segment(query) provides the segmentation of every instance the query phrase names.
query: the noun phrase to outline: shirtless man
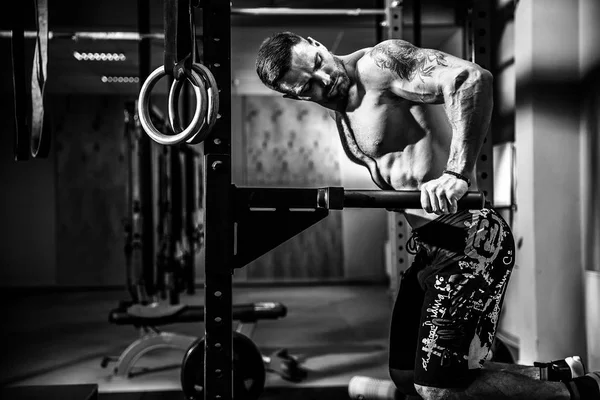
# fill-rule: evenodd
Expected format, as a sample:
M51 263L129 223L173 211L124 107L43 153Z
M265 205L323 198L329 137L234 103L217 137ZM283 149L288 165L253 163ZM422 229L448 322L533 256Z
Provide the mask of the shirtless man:
M548 380L540 380L540 368L487 362L494 339L505 290L514 264L514 242L509 225L492 209L457 211L457 202L469 189L476 190L475 164L489 126L493 106L491 73L477 65L437 50L418 48L403 40L389 40L344 56L334 55L318 41L284 31L266 39L259 49L256 65L258 75L265 85L291 99L315 102L328 109L336 122L345 152L351 160L366 167L375 183L383 190L421 190L421 209L402 210L414 231L408 246L416 254L414 263L403 275L391 322L389 364L391 377L400 391L408 395L419 395L425 399L600 399L600 373L587 373L578 357L551 362L548 367Z

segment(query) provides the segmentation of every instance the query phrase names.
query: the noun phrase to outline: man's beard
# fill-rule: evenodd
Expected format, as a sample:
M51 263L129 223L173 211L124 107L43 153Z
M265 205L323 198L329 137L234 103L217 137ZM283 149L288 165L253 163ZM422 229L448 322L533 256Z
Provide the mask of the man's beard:
M333 58L337 68L334 78L334 83L337 87L336 86L335 92L331 100L339 100L346 99L348 94L348 90L350 81L344 65L342 61L337 58Z

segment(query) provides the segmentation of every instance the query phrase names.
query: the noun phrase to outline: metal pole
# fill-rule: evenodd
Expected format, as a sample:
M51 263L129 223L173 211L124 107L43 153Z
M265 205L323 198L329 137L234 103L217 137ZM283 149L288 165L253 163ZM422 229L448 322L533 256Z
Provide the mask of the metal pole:
M384 15L375 17L375 27L376 31L375 38L375 43L379 43L386 39L385 36L386 19L386 15ZM375 0L377 8L378 7L384 8L385 0Z
M386 0L387 7L386 8L386 25L388 29L388 39L402 39L403 17L402 10L403 12L403 5L401 1L397 0Z
M474 0L472 4L472 8L470 13L471 29L467 36L471 39L470 44L469 53L471 60L487 70L491 70L491 39L492 15L491 1L487 0ZM491 126L484 141L484 142L477 161L477 179L479 190L483 191L487 199L493 204L494 200L493 173L494 175L493 162L493 132Z
M145 39L153 41L164 40L164 32L149 33L127 32L102 32L98 31L92 32L67 32L49 31L49 40L63 39L61 40L86 41L84 40L94 41L141 41ZM430 23L425 26L435 28L441 28L454 27L457 25L451 24L438 24ZM0 39L8 39L12 38L12 32L9 30L0 30ZM24 31L24 39L37 39L37 32L34 31ZM381 27L387 27L388 21L380 21ZM202 40L203 35L197 33L195 36L197 40ZM384 12L379 14L373 14L373 16L380 16L387 17ZM405 24L406 27L414 26L414 24ZM383 40L383 38L377 41Z
M279 8L271 7L257 8L232 8L232 15L246 15L255 16L262 15L281 16L285 15L308 16L372 16L385 15L386 9L363 9L359 8L353 9L320 9L298 8L289 8L281 7Z
M142 133L139 138L139 168L141 212L143 216L143 228L142 232L143 240L143 251L142 256L146 290L147 294L154 294L156 281L154 234L153 192L152 161L152 149L150 137ZM148 40L143 40L138 43L139 59L138 70L140 87L150 72L150 44ZM142 34L150 30L150 8L147 0L138 0L137 4L138 8L137 23L139 32Z
M409 225L402 213L388 213L389 239L390 243L392 266L391 265L390 288L391 297L395 300L398 289L399 289L401 273L409 267L411 257L406 250L409 233ZM401 1L397 0L386 0L387 18L387 31L388 39L402 39L403 31L403 5Z
M298 9L281 7L279 8L264 7L260 8L231 8L231 15L261 16L259 15L272 16L282 16L286 15L295 16L347 16L351 17L366 16L385 16L387 10L383 9L314 9L302 8ZM157 40L164 40L164 33L136 32L58 32L50 31L49 39L93 40L99 40L108 41L112 40L121 41L140 41L144 39ZM12 34L10 30L2 30L0 33L0 38L11 38ZM36 31L25 31L25 38L32 39L37 37Z
M219 89L219 118L214 126L209 139L204 142L205 157L204 174L204 195L205 211L204 215L205 239L204 265L205 269L205 336L204 400L232 400L233 395L232 304L232 291L234 264L234 241L233 196L231 185L231 7L229 1L215 0L203 0L203 60L214 76Z
M145 39L154 40L164 40L164 33L154 33L124 32L63 32L49 31L49 39L67 39L75 41L82 40L121 41L140 41ZM33 31L25 31L25 38L29 39L33 39L37 37L37 32ZM2 30L0 33L0 38L11 38L12 36L11 31Z
M413 44L418 47L421 47L421 0L413 0Z
M343 208L389 208L412 209L418 209L422 207L420 201L421 191L388 191L366 190L344 190ZM482 193L478 192L470 192L458 201L458 205L459 209L483 209L485 198Z

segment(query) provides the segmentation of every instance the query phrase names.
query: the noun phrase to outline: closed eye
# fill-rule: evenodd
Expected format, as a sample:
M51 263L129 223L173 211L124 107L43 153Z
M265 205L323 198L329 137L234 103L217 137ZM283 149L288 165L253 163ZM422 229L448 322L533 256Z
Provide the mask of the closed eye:
M314 69L315 70L319 69L322 64L322 60L321 56L317 54L315 58L315 62Z
M311 87L311 81L308 81L302 88L300 92L300 94L303 94L309 91Z

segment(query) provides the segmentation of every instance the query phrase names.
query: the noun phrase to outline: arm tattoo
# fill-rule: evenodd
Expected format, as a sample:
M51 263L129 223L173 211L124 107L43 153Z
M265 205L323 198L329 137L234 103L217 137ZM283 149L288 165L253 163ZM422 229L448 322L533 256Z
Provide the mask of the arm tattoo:
M434 69L438 66L449 66L444 54L435 50L418 48L407 42L401 41L397 41L392 43L386 43L375 46L370 53L376 65L382 69L388 69L394 72L402 79L412 80L418 76L423 82L425 77L431 77Z

